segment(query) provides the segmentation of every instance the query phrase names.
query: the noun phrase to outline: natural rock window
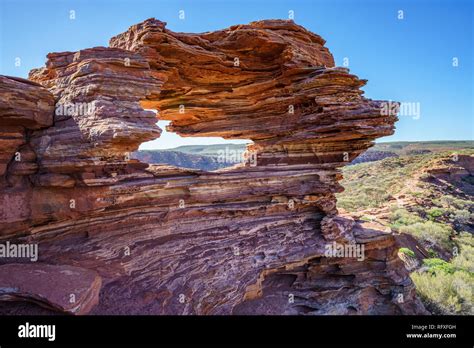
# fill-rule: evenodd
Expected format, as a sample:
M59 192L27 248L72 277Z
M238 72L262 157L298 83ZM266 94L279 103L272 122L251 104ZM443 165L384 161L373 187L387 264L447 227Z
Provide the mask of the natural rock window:
M36 266L24 267L24 275L7 284L0 283L2 299L31 299L53 309L74 313L115 314L223 314L240 313L263 314L406 314L425 313L401 260L397 257L394 237L337 215L335 192L342 192L340 168L372 146L375 139L393 133L396 115L380 113L385 102L366 99L360 89L366 82L335 64L323 38L288 20L266 20L201 34L173 33L159 20L149 19L112 38L109 47L95 47L74 52L50 53L45 67L30 71L29 81L0 77L0 89L9 97L0 99L1 143L0 239L39 244L39 270L56 274L73 266L82 277L76 307L56 303L70 287L49 289L48 275L37 289L24 283ZM160 109L160 119L171 121L170 130L180 135L252 140L249 159L240 167L212 172L143 163L129 156L142 143L160 137L154 113L144 109ZM363 258L328 255L327 245L363 246ZM53 113L59 105L91 104L90 112ZM0 281L10 270L0 265ZM20 151L22 162L14 162L15 153ZM26 289L21 295L14 289Z
M171 121L158 121L157 125L162 129L160 138L141 144L138 150L133 153L131 157L150 164L166 164L189 169L198 169L206 171L212 171L235 166L244 162L247 154L246 149L246 144L251 144L251 140L228 140L218 137L193 137L185 138L166 130L166 128Z

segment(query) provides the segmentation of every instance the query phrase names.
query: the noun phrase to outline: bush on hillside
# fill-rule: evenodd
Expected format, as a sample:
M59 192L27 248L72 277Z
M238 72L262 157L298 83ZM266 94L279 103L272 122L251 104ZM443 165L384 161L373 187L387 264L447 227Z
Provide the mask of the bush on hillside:
M460 247L460 253L449 262L437 258L429 259L425 259L423 263L426 271L418 271L411 274L411 277L415 284L418 293L428 309L435 314L455 314L474 315L474 309L473 291L474 275L474 246L469 245L474 239L471 235L466 233L456 240Z
M439 247L444 250L451 251L453 244L450 239L450 235L454 232L450 226L430 221L426 222L417 222L413 224L406 226L400 226L399 232L403 233L407 233L412 235L420 241L423 242L437 245Z
M472 289L472 285L474 277L465 271L456 271L452 273L446 273L441 271L434 273L426 272L424 273L414 272L411 276L415 284L417 291L425 305L432 313L437 314L452 315L457 314L474 315L474 307Z

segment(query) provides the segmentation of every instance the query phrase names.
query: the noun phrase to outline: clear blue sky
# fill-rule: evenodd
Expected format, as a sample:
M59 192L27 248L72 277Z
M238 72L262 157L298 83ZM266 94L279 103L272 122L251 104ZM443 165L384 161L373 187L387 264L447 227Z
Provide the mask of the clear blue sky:
M345 57L349 58L349 67L353 73L370 81L364 89L367 97L374 99L387 99L420 104L420 117L401 116L394 136L383 138L382 141L415 140L470 140L474 139L473 74L473 0L432 0L384 1L380 0L270 1L245 0L229 1L216 1L194 0L190 1L98 0L0 0L0 48L0 74L26 77L30 69L44 65L46 54L50 52L72 51L95 46L107 46L109 38L126 30L131 25L152 17L166 21L170 30L186 32L204 32L261 19L287 18L290 10L294 10L295 22L326 38L326 44L333 54L337 65L342 66ZM179 19L179 10L185 10L185 20ZM458 59L459 67L453 67L453 57ZM70 10L75 11L75 20L70 20ZM16 57L21 58L21 66L15 66ZM403 11L404 19L398 19L399 10Z

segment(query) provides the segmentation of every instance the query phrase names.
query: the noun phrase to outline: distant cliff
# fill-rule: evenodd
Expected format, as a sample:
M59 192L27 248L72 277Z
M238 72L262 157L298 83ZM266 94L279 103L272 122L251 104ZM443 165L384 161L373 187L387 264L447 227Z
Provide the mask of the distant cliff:
M165 150L140 150L133 153L132 157L151 164L167 164L180 167L205 170L210 171L231 166L244 161L240 155L246 150L246 144L219 144L217 145L198 145L182 146ZM431 141L429 142L392 142L378 143L354 159L349 165L361 163L378 161L390 157L397 157L405 155L420 155L449 150L453 151L465 149L474 149L474 141ZM236 156L222 156L222 154L234 153L239 154Z
M219 163L216 158L208 156L189 154L177 151L155 150L141 150L133 153L132 157L146 163L161 164L167 164L183 168L198 169L210 171L230 166L225 163Z

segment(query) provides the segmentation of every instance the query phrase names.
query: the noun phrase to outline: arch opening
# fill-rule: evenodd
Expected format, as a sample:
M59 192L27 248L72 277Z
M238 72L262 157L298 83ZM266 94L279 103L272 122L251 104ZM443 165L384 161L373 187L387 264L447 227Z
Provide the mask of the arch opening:
M196 169L207 171L212 171L232 167L244 162L247 145L254 143L250 140L246 139L234 139L230 140L219 137L183 137L178 134L167 129L171 121L165 120L159 120L156 125L162 129L160 137L156 139L142 143L137 151L133 152L132 157L146 163L153 164L165 164L183 168Z

